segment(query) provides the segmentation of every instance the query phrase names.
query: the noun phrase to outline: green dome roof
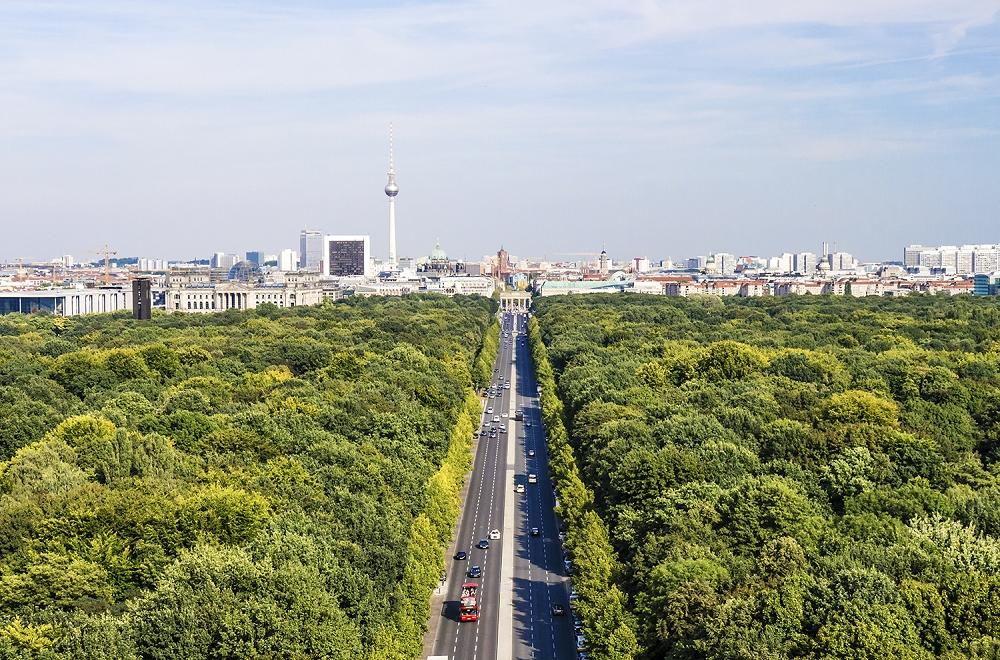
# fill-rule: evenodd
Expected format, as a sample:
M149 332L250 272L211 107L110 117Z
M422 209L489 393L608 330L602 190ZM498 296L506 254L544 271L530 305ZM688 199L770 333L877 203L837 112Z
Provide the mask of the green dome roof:
M447 261L448 257L446 253L441 247L439 241L435 243L435 247L430 256L431 261Z

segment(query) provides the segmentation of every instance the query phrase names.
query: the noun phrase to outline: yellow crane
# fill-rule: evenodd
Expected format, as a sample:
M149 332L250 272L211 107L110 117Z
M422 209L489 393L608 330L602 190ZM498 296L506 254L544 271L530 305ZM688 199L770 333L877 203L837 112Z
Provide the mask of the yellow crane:
M108 244L105 244L103 248L93 252L99 256L103 256L104 260L104 283L107 285L111 283L110 258L112 256L117 256L119 252L111 250Z

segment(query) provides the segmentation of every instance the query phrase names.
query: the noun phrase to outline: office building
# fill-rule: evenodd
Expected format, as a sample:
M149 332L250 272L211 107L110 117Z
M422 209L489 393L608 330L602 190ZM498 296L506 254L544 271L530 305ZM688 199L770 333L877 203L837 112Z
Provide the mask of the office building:
M294 250L288 249L284 249L279 253L278 264L279 271L289 271L296 270L299 262L298 254Z
M222 252L215 252L211 260L211 264L212 268L222 269L228 272L239 260L237 255L233 255Z
M329 235L324 238L323 258L324 265L323 275L334 277L371 277L373 270L371 260L370 235Z
M262 252L258 251L249 251L245 253L245 261L250 262L253 266L258 267L263 266L263 256Z
M324 245L324 237L322 232L318 231L303 229L300 234L299 265L300 269L320 272L324 269L323 265Z
M0 315L12 313L46 313L56 316L76 316L95 313L106 313L132 309L132 292L130 288L108 286L110 287L63 289L25 290L0 292Z

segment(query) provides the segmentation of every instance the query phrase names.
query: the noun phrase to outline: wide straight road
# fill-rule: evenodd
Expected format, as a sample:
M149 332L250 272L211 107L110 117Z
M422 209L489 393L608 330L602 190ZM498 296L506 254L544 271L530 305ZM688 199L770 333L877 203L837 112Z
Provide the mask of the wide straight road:
M576 657L568 597L569 589L563 566L536 385L527 342L521 339L526 331L525 317L506 314L501 321L501 344L492 381L498 385L496 398L486 399L481 428L488 432L480 437L470 481L459 524L458 549L469 554L467 561L448 558L446 596L434 641L434 656L457 660L534 659L570 660ZM459 598L463 581L480 584L480 621L459 623ZM490 548L483 550L475 546L494 529L501 530L501 538L489 540ZM567 607L566 617L552 617L551 607L556 602ZM475 564L483 570L480 578L468 577L467 570ZM490 426L506 425L507 431L490 438ZM515 409L523 409L525 424L515 421ZM529 472L537 475L537 483L526 483ZM524 484L524 493L515 493L516 484ZM532 527L539 528L539 536L529 534ZM535 455L527 457L529 448Z
M547 445L541 415L536 381L527 338L526 317L518 316L515 322L519 325L515 343L516 361L517 405L523 412L524 422L518 425L517 479L526 484L526 493L515 500L517 526L515 538L516 555L514 561L514 658L562 660L576 658L575 636L569 602L570 584L564 568L553 489L548 467ZM557 604L565 607L565 615L553 616L552 607ZM535 474L536 483L527 483L530 474ZM538 530L538 536L532 535L532 527Z

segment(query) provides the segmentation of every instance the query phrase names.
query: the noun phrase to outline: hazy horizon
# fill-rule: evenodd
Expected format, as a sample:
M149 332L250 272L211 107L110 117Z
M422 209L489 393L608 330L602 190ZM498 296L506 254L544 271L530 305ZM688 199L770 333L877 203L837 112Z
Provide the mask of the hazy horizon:
M299 229L371 234L374 254L386 254L387 126L395 124L399 255L427 255L438 237L450 256L477 259L503 245L517 256L558 258L558 253L581 251L675 259L716 251L767 256L784 251L817 251L824 240L865 260L900 259L904 243L1000 243L1000 0L823 2L616 2L606 1L396 3L246 2L9 0L0 5L0 214L5 229L0 258L48 259L66 252L86 261L106 242L122 255L156 258L207 258L215 251L298 249Z

